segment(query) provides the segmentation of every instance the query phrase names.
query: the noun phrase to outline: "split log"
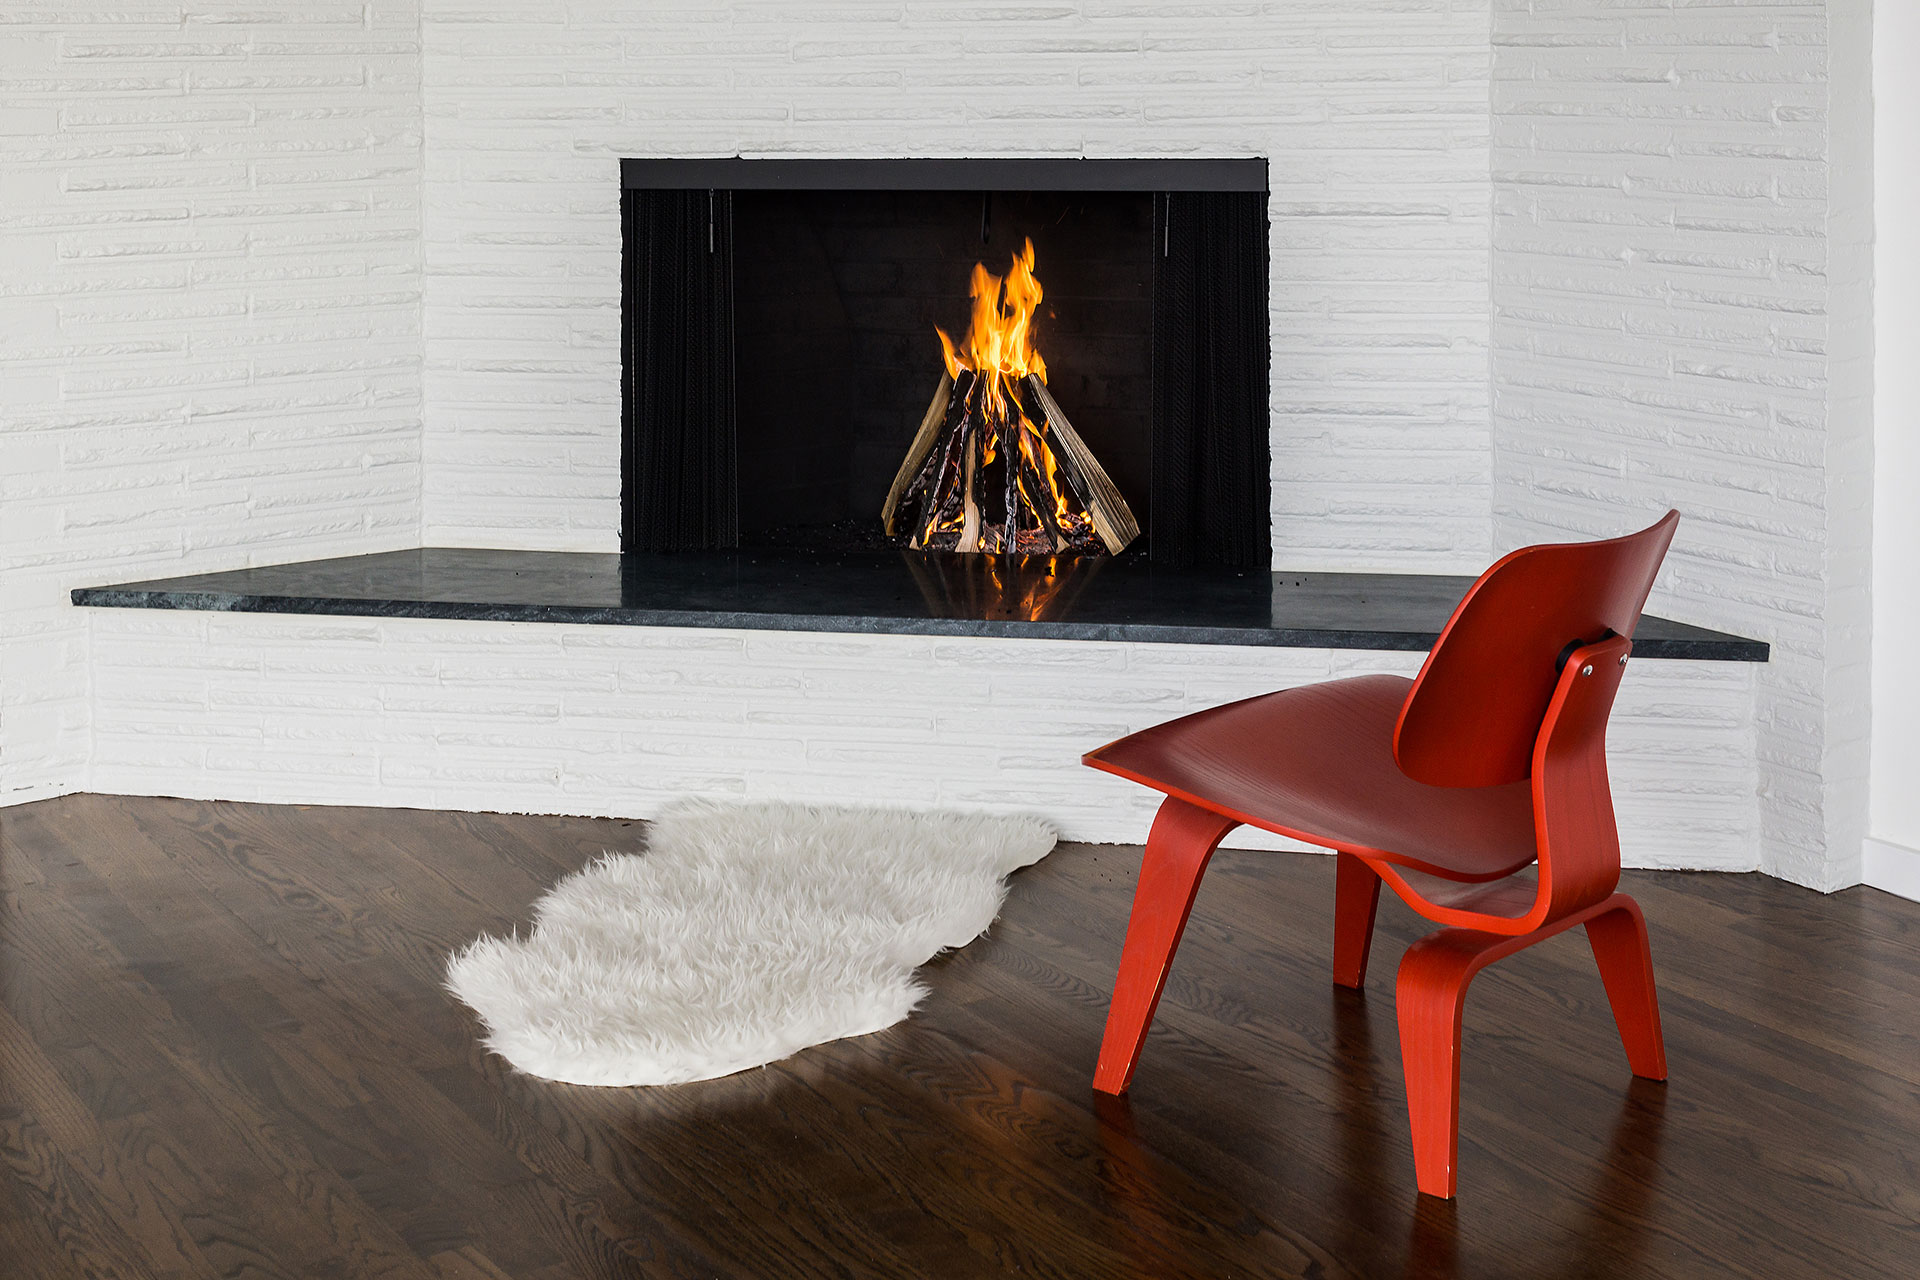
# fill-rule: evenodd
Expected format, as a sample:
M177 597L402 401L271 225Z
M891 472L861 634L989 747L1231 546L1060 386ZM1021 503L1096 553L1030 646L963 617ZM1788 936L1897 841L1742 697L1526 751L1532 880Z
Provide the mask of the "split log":
M999 550L1006 553L1017 553L1021 510L1019 482L1018 422L1004 419L999 428L997 445L1002 461L1003 487L1002 500L1004 523Z
M1019 468L1019 484L1026 495L1029 507L1037 517L1041 530L1050 541L1052 550L1056 554L1067 550L1068 541L1058 523L1054 509L1052 490L1040 474L1035 463L1023 451L1018 454Z
M953 379L943 372L939 385L888 492L882 513L883 530L890 536L897 535L896 520L898 506L909 484L915 479L932 448L945 421L948 406L954 386Z
M1029 551L1056 554L1120 553L1138 534L1138 526L1123 497L1043 384L1034 377L1004 379L964 369L958 379L944 374L882 507L883 528L915 549L944 548L964 552L1021 553L1023 529ZM1013 402L995 413L996 387ZM1070 518L1063 519L1053 504L1062 496ZM1032 456L1022 450L1022 443L1032 444Z
M1126 501L1042 382L1037 377L1027 376L1022 383L1041 407L1049 430L1058 442L1070 466L1062 468L1067 477L1084 483L1087 512L1109 553L1116 555L1139 536L1139 527Z
M978 476L981 469L978 464L980 448L971 438L963 441L964 455L964 474L961 491L963 496L963 523L957 550L964 552L976 552L980 550L981 514L976 492ZM969 437L984 434L977 420L979 415L972 415L963 426L963 434Z
M920 528L915 529L909 545L915 547L924 546L924 537L934 524L948 520L959 512L961 482L964 477L964 457L968 422L974 411L980 388L979 380L970 376L964 391L957 399L950 400L940 431L939 449L931 450L925 467L904 496L922 495Z

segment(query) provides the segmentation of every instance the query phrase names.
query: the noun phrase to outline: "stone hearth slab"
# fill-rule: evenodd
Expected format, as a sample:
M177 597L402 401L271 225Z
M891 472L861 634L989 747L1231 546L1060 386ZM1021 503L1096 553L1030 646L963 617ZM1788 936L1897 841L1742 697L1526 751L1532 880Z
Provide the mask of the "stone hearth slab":
M1442 575L1170 570L1139 560L1057 560L932 554L838 555L753 550L641 555L425 547L73 590L75 605L217 611L822 632L970 636L1403 651L1427 650L1472 578ZM1636 657L1765 662L1768 644L1648 615L1635 636Z

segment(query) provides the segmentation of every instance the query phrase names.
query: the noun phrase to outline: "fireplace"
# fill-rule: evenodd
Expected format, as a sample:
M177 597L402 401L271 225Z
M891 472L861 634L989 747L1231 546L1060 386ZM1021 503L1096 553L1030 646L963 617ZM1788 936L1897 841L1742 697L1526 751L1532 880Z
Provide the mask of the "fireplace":
M1265 161L896 160L874 161L623 161L623 550L633 553L740 547L1124 557L1177 566L1265 567L1269 558L1268 281ZM989 313L1005 323L989 354L974 335ZM993 365L1017 335L1022 351L1012 364Z

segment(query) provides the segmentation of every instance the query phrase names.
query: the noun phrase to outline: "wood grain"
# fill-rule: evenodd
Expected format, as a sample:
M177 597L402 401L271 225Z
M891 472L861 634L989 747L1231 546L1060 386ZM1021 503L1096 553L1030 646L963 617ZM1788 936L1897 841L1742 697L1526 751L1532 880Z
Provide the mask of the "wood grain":
M1333 859L1221 852L1202 886L1128 1100L1096 1097L1089 1085L1140 852L1069 845L1018 877L991 935L928 966L932 996L907 1024L718 1082L603 1091L519 1077L477 1046L475 1021L440 988L446 951L478 933L514 927L546 884L603 851L643 848L644 823L81 796L0 811L0 1275L37 1277L392 1277L396 1280L557 1280L561 1277L1692 1277L1912 1277L1920 1259L1920 906L1860 888L1826 898L1756 876L1627 873L1652 929L1673 1077L1665 1086L1631 1079L1584 941L1552 939L1483 973L1468 1000L1458 1203L1415 1197L1392 1002L1393 965L1426 925L1387 900L1365 989L1331 985Z

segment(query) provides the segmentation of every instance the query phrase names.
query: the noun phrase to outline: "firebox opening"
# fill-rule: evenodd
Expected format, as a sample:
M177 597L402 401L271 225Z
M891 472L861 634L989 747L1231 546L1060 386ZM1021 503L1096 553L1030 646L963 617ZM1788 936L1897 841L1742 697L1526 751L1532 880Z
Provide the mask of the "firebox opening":
M907 535L887 536L879 519L897 473L947 369L938 330L964 342L974 307L969 288L977 264L1004 277L1014 256L1031 243L1043 295L1031 318L1031 342L1044 358L1048 388L1144 528L1151 524L1153 197L1140 192L738 191L733 198L735 343L739 454L740 534L742 545L880 549L906 545Z
M1268 226L1264 160L626 160L622 161L623 551L645 553L741 546L935 555L950 551L1055 559L1145 557L1157 565L1265 568L1270 550ZM1034 358L983 370L980 357L1009 334L958 353L983 304L1035 342ZM1021 272L1017 301L1005 288Z

